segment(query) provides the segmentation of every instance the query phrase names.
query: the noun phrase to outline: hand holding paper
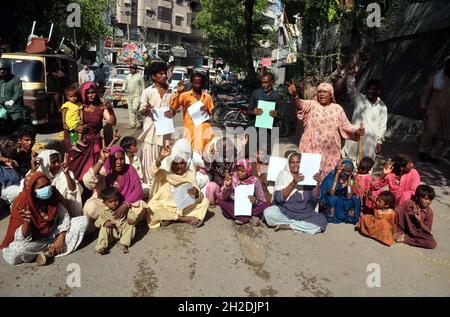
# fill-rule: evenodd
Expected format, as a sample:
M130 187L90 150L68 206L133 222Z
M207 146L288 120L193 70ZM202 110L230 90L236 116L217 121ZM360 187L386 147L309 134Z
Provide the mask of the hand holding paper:
M310 185L314 186L317 185L317 181L314 178L315 174L316 174L320 171L321 155L321 154L302 153L302 155L300 165L299 173L304 175L304 180L299 183L301 185Z
M240 185L235 188L234 206L235 208L234 210L235 216L251 216L252 214L252 202L250 201L249 196L253 196L254 194L254 184L250 184L252 185Z
M200 125L204 122L210 119L209 115L206 111L202 111L202 107L203 109L205 108L204 104L200 101L198 101L188 107L188 111L195 126L199 126Z
M172 192L177 208L177 209L181 210L194 204L195 202L195 198L191 195L190 195L188 191L193 189L193 188L192 184L186 183L175 188Z
M276 103L274 102L260 100L259 99L257 108L263 110L262 114L256 116L255 127L263 128L272 129L273 125L274 118L270 115L271 111L275 110Z
M153 109L153 115L156 135L164 135L173 133L175 131L174 128L173 120L171 118L167 118L165 115L166 112L170 110L168 107L163 107L165 108Z

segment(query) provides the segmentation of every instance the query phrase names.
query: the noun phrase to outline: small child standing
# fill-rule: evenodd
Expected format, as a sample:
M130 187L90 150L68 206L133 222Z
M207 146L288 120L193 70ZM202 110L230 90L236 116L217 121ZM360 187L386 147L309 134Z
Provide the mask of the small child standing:
M398 243L404 243L412 246L430 249L434 249L437 245L431 232L433 221L433 211L430 206L431 202L435 197L435 192L433 188L427 185L419 185L416 190L414 196L396 209L396 214L395 223L396 227L394 236L394 240Z
M63 104L61 108L62 114L63 127L67 131L72 149L79 150L76 146L77 144L85 147L86 145L82 140L83 134L74 130L83 124L83 106L78 103L78 90L75 86L70 86L65 89L65 95L68 101Z
M95 222L95 226L100 229L98 238L95 250L97 253L102 255L106 253L109 244L114 239L120 239L118 244L124 253L129 253L128 249L131 244L132 239L134 239L136 231L135 226L135 222L138 215L130 209L127 214L118 219L114 219L113 213L121 206L123 200L119 191L113 187L108 188L105 188L101 191L100 196L105 206L104 210L101 211L99 216Z
M371 188L372 180L372 176L370 172L373 167L375 163L371 158L367 157L363 157L358 165L357 172L354 177L353 184L353 191L361 200L361 207L362 207L361 211L366 214L368 210L374 207L373 203L369 199L369 192Z
M356 227L362 235L376 240L390 247L394 242L393 236L395 215L395 211L394 211L396 200L394 195L388 191L383 191L377 198L376 203L376 207L374 210L374 214L368 214L362 215Z

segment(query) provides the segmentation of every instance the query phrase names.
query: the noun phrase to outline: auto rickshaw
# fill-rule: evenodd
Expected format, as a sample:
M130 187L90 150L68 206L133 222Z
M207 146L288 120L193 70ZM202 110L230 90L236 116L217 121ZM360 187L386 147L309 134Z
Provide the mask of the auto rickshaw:
M64 100L64 90L65 88L78 82L78 74L77 65L74 59L68 55L59 53L53 53L48 51L44 53L28 53L24 52L10 53L3 53L0 58L10 60L11 66L11 72L22 80L23 96L24 104L31 108L31 121L33 125L41 125L47 123L51 116L58 113Z

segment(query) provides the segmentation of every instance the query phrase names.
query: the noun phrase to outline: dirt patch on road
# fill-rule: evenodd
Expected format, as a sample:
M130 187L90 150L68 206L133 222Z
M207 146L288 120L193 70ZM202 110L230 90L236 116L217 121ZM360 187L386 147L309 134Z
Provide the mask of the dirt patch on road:
M302 272L295 274L298 279L301 283L303 287L303 291L306 291L310 293L316 297L329 297L334 296L333 292L327 288L321 285L321 284L316 276L312 276ZM324 280L326 279L321 279Z
M272 286L268 286L267 288L259 290L259 295L257 291L253 291L250 286L249 286L244 289L244 290L248 295L248 297L273 297L277 295L278 295L279 292L271 287Z
M59 287L59 289L58 293L57 293L52 296L57 297L66 297L70 296L73 290L73 289L67 286L65 288Z
M138 267L138 273L134 277L135 290L132 291L132 296L139 297L151 297L154 293L158 287L158 280L155 273L150 268L146 259L144 259L139 262Z
M239 242L242 254L244 255L244 261L255 273L259 277L268 282L271 276L269 272L262 269L266 261L266 252L264 246L257 242L255 238L261 236L260 230L256 229L250 223L245 225L236 226L236 236ZM236 258L235 265L238 260Z

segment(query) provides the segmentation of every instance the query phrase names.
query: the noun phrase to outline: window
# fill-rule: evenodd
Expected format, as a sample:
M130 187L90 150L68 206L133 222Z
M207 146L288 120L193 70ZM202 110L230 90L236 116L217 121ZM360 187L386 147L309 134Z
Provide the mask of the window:
M153 17L155 15L155 11L150 9L147 9L146 11L146 15L149 17Z
M158 7L158 19L162 21L171 22L172 22L172 9L164 7Z
M191 26L192 18L192 13L187 13L187 17L186 26L189 27Z
M176 4L181 5L183 4L183 0L176 0Z
M183 18L184 17L176 16L176 19L175 24L178 26L182 26Z
M22 60L12 60L11 71L14 75L18 76L23 82L41 82L43 79L43 66L42 62L38 61L28 60Z

